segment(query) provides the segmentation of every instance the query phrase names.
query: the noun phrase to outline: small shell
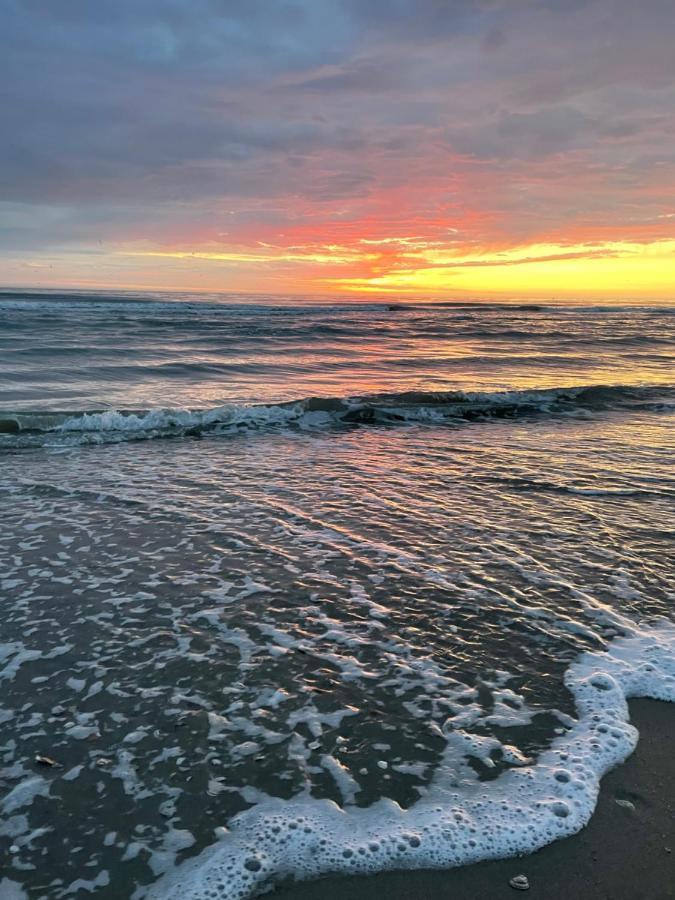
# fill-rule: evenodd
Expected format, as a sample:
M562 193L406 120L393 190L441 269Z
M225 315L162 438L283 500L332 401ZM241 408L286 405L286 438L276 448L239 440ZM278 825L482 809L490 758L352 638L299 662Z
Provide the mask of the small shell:
M50 767L60 767L60 764L55 760L47 756L39 754L35 756L35 763L39 765Z
M509 880L509 885L516 890L520 890L524 891L529 889L530 885L527 876L523 874L520 874L513 877Z

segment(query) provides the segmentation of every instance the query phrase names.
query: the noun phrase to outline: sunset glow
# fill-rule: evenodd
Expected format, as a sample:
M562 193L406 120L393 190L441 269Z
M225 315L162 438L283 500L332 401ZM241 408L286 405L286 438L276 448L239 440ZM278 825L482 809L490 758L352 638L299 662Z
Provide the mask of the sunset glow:
M207 4L107 8L96 15L79 3L61 17L55 4L13 2L4 35L3 63L9 68L6 137L0 150L3 192L0 198L0 279L4 285L145 288L320 295L418 294L421 298L519 298L672 302L675 292L675 62L666 25L673 19L669 5L657 3L647 18L627 2L573 4L487 1L441 6L433 2L384 4L369 2L295 3L290 12L274 5L234 4L217 12ZM22 76L29 54L31 78Z
M340 292L476 295L543 298L549 296L570 299L587 296L628 298L632 296L667 297L672 288L675 269L675 241L656 241L646 244L615 242L566 246L546 244L467 254L465 250L429 245L411 238L377 240L363 239L355 246L325 245L282 248L270 246L228 252L209 250L182 251L174 250L127 251L129 256L157 260L179 260L191 266L203 263L258 266L261 280L266 279L265 270L284 271L289 282ZM373 245L378 245L379 252L372 253Z

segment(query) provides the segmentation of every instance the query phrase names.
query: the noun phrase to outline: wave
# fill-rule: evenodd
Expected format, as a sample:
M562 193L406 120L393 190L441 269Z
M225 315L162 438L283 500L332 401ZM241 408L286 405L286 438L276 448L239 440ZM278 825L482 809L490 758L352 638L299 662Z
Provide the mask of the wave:
M249 315L258 311L265 314L295 315L310 312L353 312L356 305L355 301L344 300L336 303L334 299L322 301L315 297L310 301L298 301L297 297L282 295L254 295L238 294L122 291L113 293L92 291L87 292L27 291L0 290L0 310L58 313L68 311L79 313L85 310L106 311L178 313L190 315L212 312L228 316L234 314ZM381 311L387 308L384 302L358 302L359 312Z
M505 489L517 492L534 493L546 493L613 500L648 498L675 497L675 491L668 488L621 487L603 486L579 486L531 478L496 476L489 475L475 480L491 484L502 485Z
M442 424L543 415L562 415L576 412L631 408L658 412L674 408L675 388L670 386L589 385L576 387L489 392L435 392L413 391L334 398L313 397L276 403L245 405L228 405L205 409L158 408L149 410L33 411L0 412L0 435L5 446L10 438L21 439L20 446L39 444L55 436L79 438L80 443L102 443L113 441L185 436L196 437L209 433L262 428L326 428L415 423Z

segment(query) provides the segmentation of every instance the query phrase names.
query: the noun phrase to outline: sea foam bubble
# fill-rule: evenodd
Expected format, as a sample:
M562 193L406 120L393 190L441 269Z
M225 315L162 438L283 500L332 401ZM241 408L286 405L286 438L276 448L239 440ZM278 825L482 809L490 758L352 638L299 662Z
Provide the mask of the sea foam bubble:
M612 642L606 652L586 652L568 668L564 681L575 699L578 717L568 732L557 738L533 765L509 770L494 781L457 788L444 782L442 773L435 778L428 793L408 810L385 798L369 807L342 809L330 801L302 797L291 801L267 800L233 818L228 829L218 828L219 842L164 875L147 893L148 900L242 900L261 894L285 878L303 880L326 874L373 873L390 869L446 868L488 859L525 854L582 829L594 812L601 775L627 758L637 744L638 732L629 722L627 698L644 697L675 701L675 625L664 619L640 629L627 624L623 635Z

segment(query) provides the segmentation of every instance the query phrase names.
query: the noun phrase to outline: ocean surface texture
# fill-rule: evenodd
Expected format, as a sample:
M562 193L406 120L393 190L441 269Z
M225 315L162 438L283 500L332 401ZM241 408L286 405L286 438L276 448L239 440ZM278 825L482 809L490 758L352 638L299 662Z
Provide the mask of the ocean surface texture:
M25 898L161 898L243 900L286 878L446 865L529 851L581 828L593 811L599 776L630 753L638 736L627 721L626 696L640 694L675 700L673 513L675 497L675 310L668 308L575 308L480 305L294 304L286 298L0 293L0 855L0 897Z

